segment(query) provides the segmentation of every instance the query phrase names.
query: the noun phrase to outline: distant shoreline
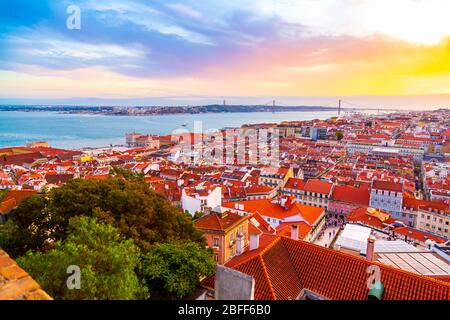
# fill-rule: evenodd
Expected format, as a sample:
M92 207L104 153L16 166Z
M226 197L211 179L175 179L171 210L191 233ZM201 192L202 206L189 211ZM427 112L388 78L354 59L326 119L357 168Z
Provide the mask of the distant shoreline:
M70 106L56 105L52 106L32 105L0 105L0 111L42 112L56 112L62 114L77 114L100 115L123 116L142 116L165 115L188 114L226 113L240 113L263 112L295 112L328 111L338 111L338 107L310 106L278 106L256 105L215 105L197 106L177 107L173 106L163 107L151 106L143 107L137 106L127 107L105 106ZM350 109L346 108L342 108L341 111L356 111L361 110L356 108Z

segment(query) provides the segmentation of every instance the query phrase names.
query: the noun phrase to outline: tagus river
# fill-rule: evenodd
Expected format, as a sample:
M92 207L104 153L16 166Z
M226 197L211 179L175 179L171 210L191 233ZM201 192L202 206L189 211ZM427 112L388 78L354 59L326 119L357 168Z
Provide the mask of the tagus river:
M201 121L203 130L210 129L220 129L226 127L239 127L244 124L261 123L317 119L326 119L336 115L336 111L318 111L286 112L272 113L268 112L230 113L187 114L173 115L139 116L116 116L73 114L62 114L55 112L36 112L0 111L0 147L25 145L27 141L37 141L44 140L49 142L54 147L76 149L86 147L99 147L112 145L120 145L125 143L125 134L129 132L137 132L147 134L157 134L161 135L170 134L177 129L193 130L195 121Z

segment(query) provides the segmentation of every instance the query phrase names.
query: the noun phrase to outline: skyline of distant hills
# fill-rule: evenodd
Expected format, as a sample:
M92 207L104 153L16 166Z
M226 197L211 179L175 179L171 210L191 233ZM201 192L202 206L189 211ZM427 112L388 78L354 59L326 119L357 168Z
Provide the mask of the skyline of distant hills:
M385 109L426 110L445 108L450 107L450 94L443 95L420 95L398 96L322 96L259 96L255 97L249 96L234 96L230 97L210 96L174 96L152 97L121 99L113 99L93 97L65 98L46 98L28 99L8 98L0 97L0 105L35 106L129 106L150 106L161 107L165 106L184 107L222 105L224 100L227 106L266 106L271 107L274 99L277 106L294 107L302 106L338 108L338 100L342 99L342 108L353 109Z

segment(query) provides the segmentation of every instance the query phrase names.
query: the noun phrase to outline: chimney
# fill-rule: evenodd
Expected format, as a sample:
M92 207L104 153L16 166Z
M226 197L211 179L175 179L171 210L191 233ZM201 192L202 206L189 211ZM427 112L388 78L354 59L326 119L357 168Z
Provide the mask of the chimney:
M212 208L210 207L206 207L208 206L204 207L203 212L204 210L204 215L210 215L212 212Z
M298 238L298 225L294 224L292 225L291 226L291 238L292 240L296 240L297 242Z
M244 245L244 238L242 234L238 234L237 238L236 239L236 255L239 255L243 253Z
M259 248L259 234L250 234L250 250L254 250Z
M368 261L373 261L374 257L375 239L376 238L370 237L369 237L367 241L366 257Z

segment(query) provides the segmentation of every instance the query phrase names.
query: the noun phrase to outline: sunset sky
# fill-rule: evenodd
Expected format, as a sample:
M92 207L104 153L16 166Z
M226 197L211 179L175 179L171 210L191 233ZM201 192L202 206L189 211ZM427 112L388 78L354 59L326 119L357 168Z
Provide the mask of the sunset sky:
M0 102L29 101L88 102L94 98L116 100L124 103L140 101L157 102L177 101L181 104L193 104L197 101L214 101L225 98L238 103L262 103L270 97L277 97L286 103L296 103L292 97L305 96L333 97L357 96L445 95L440 99L450 106L450 0L240 0L118 1L88 1L16 0L0 2ZM70 30L66 27L67 7L74 4L81 8L81 30Z

